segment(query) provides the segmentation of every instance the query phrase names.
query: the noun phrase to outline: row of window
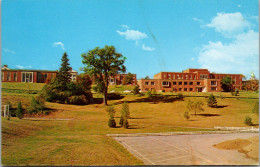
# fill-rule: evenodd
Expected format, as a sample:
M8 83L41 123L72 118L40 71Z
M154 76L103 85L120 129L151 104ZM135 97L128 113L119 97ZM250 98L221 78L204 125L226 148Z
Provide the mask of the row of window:
M181 84L186 85L188 85L188 84L189 83L189 85L192 85L193 85L193 82L185 82L178 82L178 85L183 85ZM168 81L163 81L162 84L162 86L169 86L170 82ZM172 82L173 85L177 85L177 82L173 81L175 82ZM150 85L155 85L155 82L151 82ZM149 85L149 82L145 82L145 85ZM197 82L197 85L201 85L201 82Z
M7 74L7 78L6 79L7 81L11 81L11 74L9 71ZM13 73L13 81L17 81L17 73ZM1 72L1 81L4 81L4 74L5 73Z
M196 79L196 75L188 75L186 74L187 75L181 74L183 75L176 74L178 75L174 74L168 74L168 79ZM210 74L209 78L212 79L222 79L226 76L221 76L221 77L219 76L215 77L214 75ZM199 78L202 79L207 79L208 77L208 75L206 74L200 74ZM233 76L227 76L232 78L231 79L235 80L236 78L235 76L231 77ZM166 78L166 74L165 75L164 73L163 78ZM241 79L241 77L238 78Z

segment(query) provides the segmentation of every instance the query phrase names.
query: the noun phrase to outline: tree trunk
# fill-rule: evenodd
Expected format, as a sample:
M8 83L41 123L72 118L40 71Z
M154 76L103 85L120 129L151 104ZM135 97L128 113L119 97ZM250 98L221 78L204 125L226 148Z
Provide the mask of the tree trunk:
M104 106L107 106L107 96L108 92L107 94L108 86L108 78L106 74L104 77L105 81L104 94L103 92L104 97L103 98L103 102Z

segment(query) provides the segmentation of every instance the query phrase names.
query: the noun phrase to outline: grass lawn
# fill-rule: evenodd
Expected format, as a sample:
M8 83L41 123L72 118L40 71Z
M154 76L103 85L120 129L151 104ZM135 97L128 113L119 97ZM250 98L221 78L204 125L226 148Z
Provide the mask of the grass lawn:
M172 99L165 101L160 101L155 104L148 100L146 96L138 97L134 95L126 95L121 99L108 101L109 105L114 105L116 111L115 118L118 125L120 119L122 103L125 101L129 103L130 112L131 119L129 119L130 129L118 128L108 128L107 124L108 120L108 115L105 107L101 104L94 104L83 106L72 105L52 103L45 103L48 108L54 109L52 113L42 117L49 118L67 118L72 120L66 121L43 121L21 120L13 118L9 121L2 117L2 163L5 165L139 165L143 163L134 157L125 149L119 144L111 138L107 137L106 134L119 133L143 133L164 132L183 131L208 130L200 128L212 128L215 126L232 126L236 127L247 126L243 123L245 115L253 118L253 123L258 127L258 117L251 112L257 99L217 98L218 102L219 108L210 108L206 106L206 97L185 97L183 101ZM188 100L203 100L205 111L196 116L192 115L190 120L186 120L183 115L185 111L185 107ZM25 108L33 95L29 94L18 94L2 93L2 100L4 104L8 99L14 104L21 100ZM197 129L186 127L199 127ZM249 93L250 96L257 96L253 94Z

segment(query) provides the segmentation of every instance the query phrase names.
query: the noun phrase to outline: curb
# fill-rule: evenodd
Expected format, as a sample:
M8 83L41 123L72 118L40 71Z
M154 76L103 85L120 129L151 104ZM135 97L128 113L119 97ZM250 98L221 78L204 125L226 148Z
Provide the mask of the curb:
M181 135L190 135L207 134L219 134L236 133L260 133L257 131L247 131L243 130L245 131L204 131L188 132L168 132L152 133L137 133L121 134L106 134L106 136L113 137L134 137L151 136L164 136Z

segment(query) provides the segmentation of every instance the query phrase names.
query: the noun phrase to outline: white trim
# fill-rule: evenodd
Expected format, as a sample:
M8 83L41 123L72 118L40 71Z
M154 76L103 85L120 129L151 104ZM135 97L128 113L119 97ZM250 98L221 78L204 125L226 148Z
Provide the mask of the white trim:
M22 77L23 79L23 73L32 73L32 82L26 82L26 79L24 83L33 83L33 80L34 76L33 72L21 72L21 82L23 82Z

